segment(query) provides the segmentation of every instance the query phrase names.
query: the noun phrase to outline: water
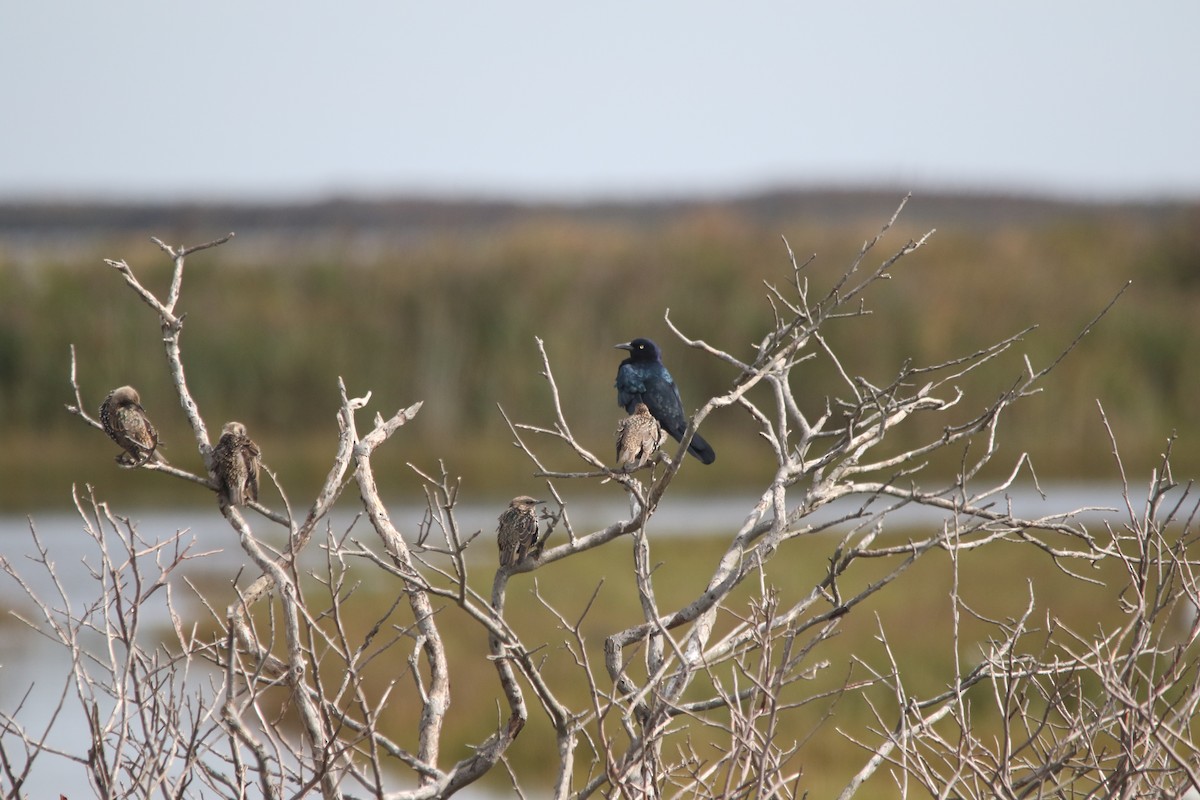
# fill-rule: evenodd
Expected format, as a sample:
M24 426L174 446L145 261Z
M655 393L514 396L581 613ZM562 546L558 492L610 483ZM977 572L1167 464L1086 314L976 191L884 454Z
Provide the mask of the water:
M0 711L12 714L25 698L18 719L29 731L44 729L68 681L70 666L62 647L7 619L0 637ZM253 576L253 566L237 544L234 534L217 510L188 508L174 511L151 511L129 514L143 538L155 542L185 531L182 540L203 556L184 565L172 581L178 597L189 594L181 579L185 576L233 576L243 569ZM95 543L83 533L82 521L74 511L45 511L31 516L59 581L73 606L94 600L99 592L92 573L98 563ZM1128 517L1119 486L1100 484L1057 484L1047 487L1045 500L1030 487L1020 487L995 500L1002 506L1010 502L1018 517L1036 518L1063 511L1082 511L1077 518L1089 525ZM758 498L721 496L693 497L669 495L660 507L650 529L654 537L737 531ZM47 570L31 559L35 552L28 518L14 515L0 515L0 553L40 596L57 599L57 590ZM42 754L23 791L29 798L92 795L83 765ZM569 510L576 533L584 533L629 515L627 504L615 491L612 498L571 503ZM86 726L76 698L70 693L47 742L72 753L86 753ZM501 504L458 507L457 514L462 531L492 533ZM0 573L0 607L37 621L37 608L10 577ZM913 504L894 511L892 526L940 525L946 513ZM414 535L425 513L424 506L398 505L390 507L394 524L406 535ZM251 523L269 545L280 547L286 538L280 528L251 515ZM860 500L837 503L818 512L813 521L833 520L860 506ZM334 533L345 530L354 518L354 511L338 511L330 517ZM354 530L357 537L370 542L374 534L361 519ZM167 623L166 613L159 603L147 623ZM7 736L4 744L11 754L20 753L17 740ZM310 546L310 558L322 559L320 549ZM1140 512L1145 500L1134 500L1134 512ZM485 542L479 542L489 557L495 553Z

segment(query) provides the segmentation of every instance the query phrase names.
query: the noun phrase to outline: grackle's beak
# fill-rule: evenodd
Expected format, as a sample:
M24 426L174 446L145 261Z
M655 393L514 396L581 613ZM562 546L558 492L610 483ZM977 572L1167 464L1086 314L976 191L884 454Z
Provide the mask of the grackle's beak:
M629 351L632 351L633 347L631 342L628 342L615 345L614 346L615 349L621 349Z

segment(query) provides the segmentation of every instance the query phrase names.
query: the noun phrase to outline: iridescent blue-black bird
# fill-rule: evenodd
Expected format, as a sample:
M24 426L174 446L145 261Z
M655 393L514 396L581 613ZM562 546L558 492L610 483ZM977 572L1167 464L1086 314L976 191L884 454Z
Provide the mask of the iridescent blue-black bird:
M651 414L676 441L680 440L688 425L678 388L662 361L660 349L652 340L637 338L614 347L628 351L630 355L620 364L616 379L618 404L631 415L640 401L647 406ZM687 450L704 464L712 464L717 456L711 446L698 434L694 434Z

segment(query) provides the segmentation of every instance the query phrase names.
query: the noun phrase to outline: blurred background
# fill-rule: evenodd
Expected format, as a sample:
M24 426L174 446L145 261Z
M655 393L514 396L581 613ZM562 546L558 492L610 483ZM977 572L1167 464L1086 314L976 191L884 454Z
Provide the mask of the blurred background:
M223 541L211 494L187 483L115 467L116 445L66 412L70 344L78 351L78 379L90 413L114 386L135 384L173 463L203 470L166 372L157 320L102 259L126 260L146 286L165 294L171 263L149 238L194 245L235 231L232 242L189 258L179 310L187 314L182 341L189 384L212 431L231 418L245 422L297 506L307 504L336 451L337 377L372 402L360 423L423 399L425 407L375 458L383 493L414 509L424 498L409 464L461 477L472 524L491 532L501 498L540 491L502 418L546 426L553 417L534 337L543 338L572 430L597 454L611 454L619 342L644 335L660 342L690 411L731 384L730 369L680 345L664 321L744 358L773 321L763 284L788 280L790 245L822 294L911 192L912 200L868 266L936 227L937 233L866 298L871 316L829 326L847 371L884 385L905 361L941 363L1037 325L1014 352L963 384L960 418L975 416L1026 369L1048 365L1129 280L1133 283L1110 314L1002 425L994 476L1028 451L1043 482L1110 489L1119 475L1096 401L1103 404L1132 481L1142 484L1174 431L1177 478L1200 468L1200 50L1200 5L1192 2L1007 4L708 2L569 4L230 2L175 4L139 0L115 4L18 3L0 9L4 115L0 136L0 542L14 560L29 552L27 513L68 553L79 539L70 487L91 485L122 514L138 508L151 536L193 523L206 545ZM671 496L743 497L769 477L772 461L743 411L725 408L706 420L704 434L720 455L710 469L687 463ZM725 545L715 538L697 547L668 538L655 543L664 593L689 591ZM629 559L622 545L545 574L545 592L559 582L567 599L608 571L619 588ZM945 570L909 586L909 602L872 609L899 626L945 614ZM819 413L841 382L814 361L796 371L806 412ZM618 587L596 615L594 641L641 613ZM798 587L825 563L806 545L781 562L780 584ZM985 564L978 577L981 593L1006 604L1020 568ZM897 432L898 447L941 435L941 416ZM524 735L514 758L537 762L545 725ZM578 466L564 449L540 441L548 467ZM1085 621L1103 604L1067 587ZM959 454L929 470L951 475ZM478 729L477 704L457 705ZM44 793L63 789L51 771Z
M948 8L930 2L809 7L785 3L620 3L595 9L534 2L482 8L467 4L216 2L193 8L139 1L118 7L23 4L0 11L0 64L6 76L0 164L0 418L5 419L0 508L17 512L64 503L71 482L88 482L138 504L209 503L189 486L114 470L108 441L66 413L69 344L78 347L80 383L90 410L117 384L136 384L173 460L198 469L200 463L165 374L156 321L101 259L126 259L148 286L164 292L170 264L148 237L189 245L237 232L231 244L193 257L183 286L184 348L191 385L211 426L241 418L297 497L321 479L334 447L337 375L383 413L425 399L422 415L391 449L393 489L408 492L406 460L432 467L440 457L473 488L507 497L530 470L513 451L498 405L518 421L546 423L549 404L533 338L544 338L572 424L588 446L606 454L615 418L613 344L644 335L662 343L690 409L731 383L729 370L677 345L664 322L665 310L686 333L745 356L771 319L761 281L783 281L789 268L784 240L811 266L814 287L833 279L910 191L915 196L875 260L934 227L937 235L869 300L874 317L840 326L850 371L884 382L904 360L941 362L1036 323L1024 349L1038 365L1053 357L1128 279L1133 288L1005 432L1008 456L1032 448L1043 476L1094 479L1116 475L1094 401L1102 400L1128 458L1149 465L1173 429L1183 437L1179 460L1196 466L1200 272L1200 61L1193 43L1200 7L1183 1L1136 9L1117 3ZM711 470L688 470L691 488L751 486L768 468L741 412L714 414L705 433L723 456ZM963 414L974 413L1023 369L1018 358L978 385ZM806 395L815 413L838 384L814 369Z

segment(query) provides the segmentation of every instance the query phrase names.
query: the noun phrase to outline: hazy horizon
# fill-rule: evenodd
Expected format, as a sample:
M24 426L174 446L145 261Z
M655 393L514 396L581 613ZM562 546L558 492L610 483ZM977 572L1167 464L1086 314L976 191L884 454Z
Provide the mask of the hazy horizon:
M1200 187L1194 191L1121 194L1102 194L1061 190L974 185L955 186L935 185L902 186L879 183L824 183L768 184L708 190L605 191L576 195L524 194L517 190L474 191L448 188L423 190L403 188L313 191L293 193L272 191L215 193L165 191L132 195L61 192L0 193L0 207L187 207L304 208L348 204L353 205L422 204L454 206L491 205L506 207L586 210L590 207L732 205L772 198L886 198L895 205L908 196L916 202L953 200L1082 206L1188 206L1200 202Z

